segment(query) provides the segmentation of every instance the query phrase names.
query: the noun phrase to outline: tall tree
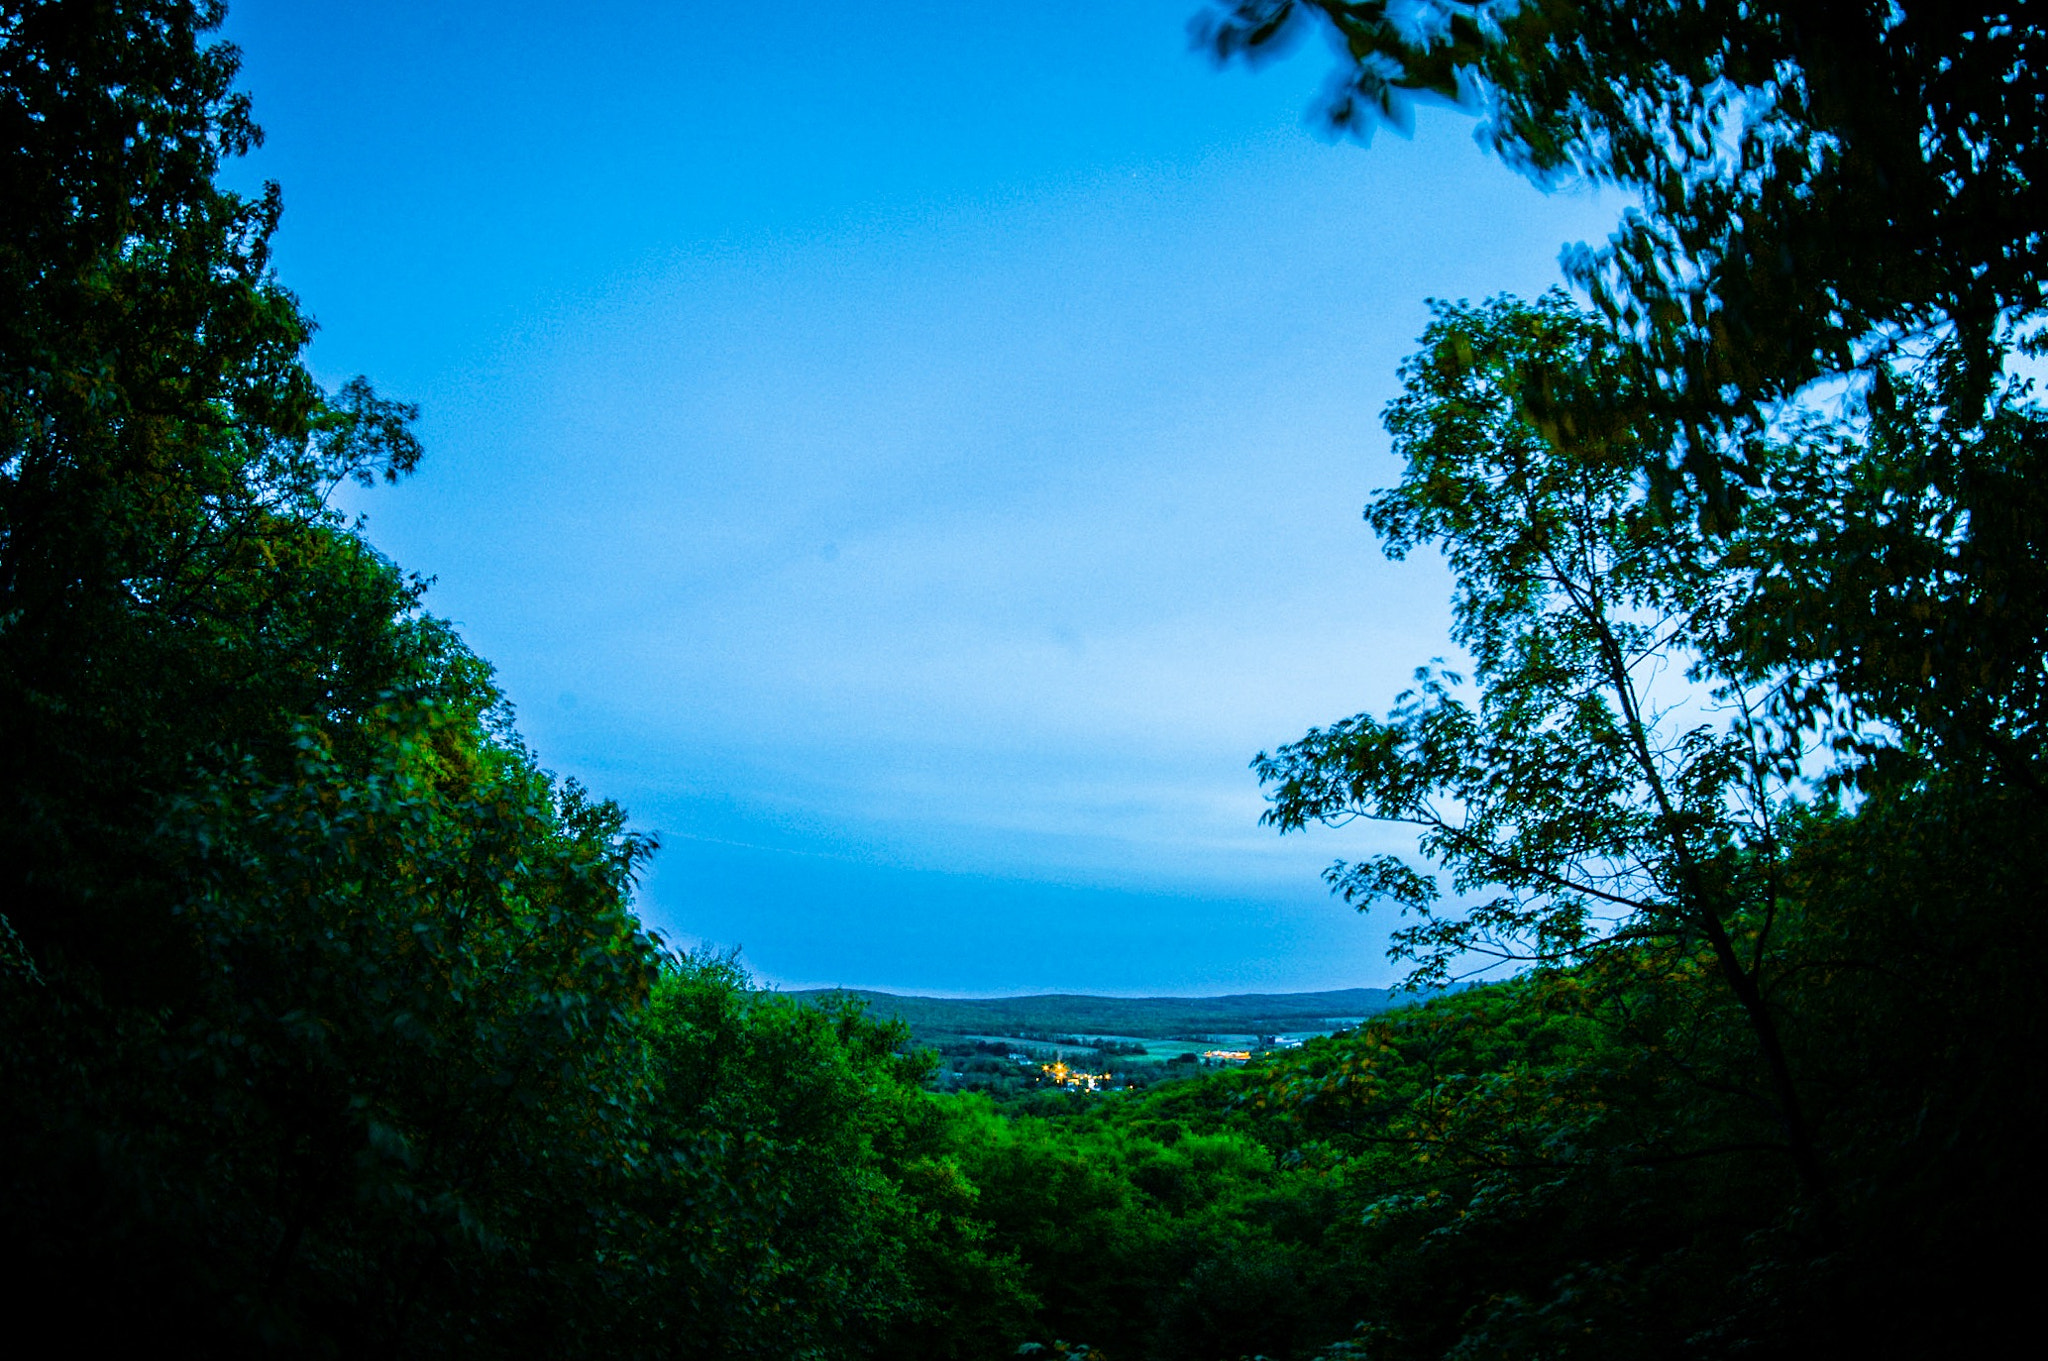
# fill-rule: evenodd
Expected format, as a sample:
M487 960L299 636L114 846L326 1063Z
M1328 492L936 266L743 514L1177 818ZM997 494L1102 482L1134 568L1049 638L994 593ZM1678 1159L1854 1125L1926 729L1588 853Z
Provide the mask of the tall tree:
M1660 514L1641 477L1642 427L1577 421L1543 430L1527 418L1530 382L1543 383L1548 410L1576 410L1595 392L1606 410L1629 380L1599 323L1556 293L1535 304L1443 307L1402 374L1407 389L1386 415L1406 473L1366 511L1391 556L1437 545L1456 575L1453 639L1473 657L1477 703L1463 697L1461 677L1425 667L1385 721L1359 714L1254 762L1273 802L1265 821L1285 831L1362 817L1416 827L1424 855L1450 871L1464 901L1441 913L1437 880L1390 855L1331 869L1332 888L1360 907L1387 897L1422 920L1396 934L1394 947L1419 961L1418 981L1441 984L1463 959L1560 967L1619 950L1683 957L1703 951L1749 1022L1783 1146L1819 1213L1831 1215L1831 1195L1769 995L1782 883L1788 757L1740 685L1706 671L1696 649L1700 615L1746 583L1729 581L1711 542Z
M421 674L420 646L388 625L417 592L338 527L324 500L341 478L403 475L419 457L403 409L358 382L328 398L299 359L312 325L269 272L269 241L281 204L275 187L250 200L217 185L219 164L258 139L246 99L233 91L234 50L202 39L221 19L220 5L143 0L128 4L8 3L0 14L7 217L0 246L0 697L0 785L9 919L36 952L89 952L102 972L132 953L134 985L149 988L158 933L124 915L123 894L93 881L130 879L157 801L203 762L262 734L275 743L299 717L348 711Z
M409 411L359 380L325 393L303 366L312 325L269 269L278 191L243 198L217 183L222 163L257 140L231 48L210 39L222 6L187 0L12 0L0 13L0 576L0 1124L7 1288L21 1318L63 1319L82 1346L180 1336L218 1350L514 1348L540 1301L593 1259L602 1218L579 1213L577 1189L623 1155L633 1052L622 1029L650 987L651 949L627 907L632 875L647 849L614 808L550 779L515 738L486 667L419 607L420 590L327 506L338 481L403 476L419 458Z
M2043 514L2048 417L2025 371L2048 345L2041 126L2048 121L2048 22L2030 6L1808 2L1241 0L1212 9L1205 36L1219 55L1255 57L1315 28L1337 39L1340 66L1324 109L1334 128L1361 134L1407 120L1417 99L1452 101L1481 115L1481 139L1542 184L1578 177L1623 186L1639 203L1604 246L1566 251L1565 272L1587 300L1440 308L1388 419L1407 474L1367 512L1393 551L1441 545L1458 573L1457 636L1475 658L1476 703L1435 672L1385 718L1351 718L1259 761L1281 827L1361 815L1413 822L1470 902L1441 914L1430 877L1392 860L1336 868L1332 882L1356 901L1388 896L1426 917L1396 941L1432 967L1477 946L1608 980L1642 1062L1688 1052L1719 1032L1704 980L1731 1000L1803 1191L1809 1245L1752 1272L1816 1328L1800 1346L1843 1346L1874 1316L1931 1349L1973 1345L1988 1318L2012 1319L2010 1267L1956 1216L2017 1231L2044 1203L2021 1133L2040 1121L2039 1085L2010 1077L2040 1038L2027 982L2039 969L2048 593ZM1915 1272L1948 1295L1906 1310L1896 1284ZM1704 1090L1743 1089L1740 1066L1695 1073Z
M1920 739L1924 757L1954 740L1954 766L1993 760L2007 778L2039 789L2040 656L2048 641L2048 592L2038 501L2043 444L2025 384L2010 375L2048 341L2044 251L2048 251L2048 24L2036 7L1794 0L1755 4L1726 0L1426 0L1238 0L1212 9L1204 33L1217 54L1255 58L1316 27L1336 39L1342 57L1324 110L1333 127L1360 134L1411 118L1416 100L1451 100L1481 115L1481 140L1543 184L1574 178L1621 185L1641 202L1603 247L1567 251L1566 274L1589 294L1609 331L1645 441L1639 454L1654 491L1726 534L1748 499L1787 490L1800 513L1820 515L1771 584L1772 604L1739 633L1749 673L1801 672L1773 697L1792 726L1864 725L1843 745L1884 744L1894 727ZM1860 581L1817 583L1794 568L1853 552L1882 565ZM1555 420L1532 385L1531 417Z

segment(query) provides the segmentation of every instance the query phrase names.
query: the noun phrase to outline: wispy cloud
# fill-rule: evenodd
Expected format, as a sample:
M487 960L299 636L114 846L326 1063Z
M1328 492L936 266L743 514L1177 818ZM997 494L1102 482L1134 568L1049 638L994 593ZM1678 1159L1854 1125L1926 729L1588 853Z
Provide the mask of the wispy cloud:
M771 975L819 980L827 947L870 958L864 978L998 989L1008 929L1134 939L1127 979L1313 980L1363 958L1327 932L1356 924L1323 901L1315 870L1365 835L1283 841L1260 829L1250 755L1393 695L1415 663L1443 650L1446 580L1432 562L1383 563L1357 515L1370 489L1395 477L1376 419L1430 296L1545 286L1559 242L1605 231L1599 204L1539 195L1478 155L1451 115L1365 153L1318 144L1299 125L1312 80L1217 77L1184 51L1179 5L1090 17L965 15L888 37L861 25L747 45L740 15L688 27L650 18L624 67L571 46L557 88L525 94L600 132L585 146L524 105L506 115L532 142L507 149L476 119L434 120L448 93L386 68L366 38L352 88L303 50L293 73L245 15L253 76L303 101L268 104L270 173L313 190L286 219L285 263L324 283L322 364L383 374L427 407L431 462L413 486L364 500L378 543L439 580L431 600L493 661L544 758L622 800L672 839L646 904L676 932L745 943ZM337 128L352 128L368 180L353 204L322 188ZM448 186L403 170L441 135L468 138ZM449 46L448 88L502 101L489 73ZM849 120L808 123L771 104L777 89ZM758 67L749 85L714 55L739 44ZM966 929L979 904L998 904L1008 926ZM572 202L535 197L547 165ZM993 69L995 52L1066 67Z

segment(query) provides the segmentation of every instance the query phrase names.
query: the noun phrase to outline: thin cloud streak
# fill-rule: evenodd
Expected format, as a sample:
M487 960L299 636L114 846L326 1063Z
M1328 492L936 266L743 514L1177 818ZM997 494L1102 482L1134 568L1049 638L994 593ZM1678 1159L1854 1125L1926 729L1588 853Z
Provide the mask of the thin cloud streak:
M669 842L641 897L648 918L677 938L744 944L767 976L946 989L1081 986L1143 993L1386 982L1383 935L1326 900L1316 874L1332 855L1391 844L1383 831L1280 839L1261 829L1250 756L1358 709L1383 707L1417 663L1445 650L1447 580L1435 562L1385 563L1358 518L1367 494L1396 476L1376 419L1432 295L1546 286L1561 242L1605 233L1614 205L1539 194L1475 152L1460 118L1427 116L1413 141L1334 149L1302 129L1320 60L1219 76L1185 50L1185 3L1070 16L858 8L793 25L786 16L614 6L565 26L557 11L495 9L488 37L389 5L343 12L244 1L235 20L271 142L255 167L286 182L281 268L327 323L314 357L336 379L362 370L425 408L430 462L409 486L360 498L376 543L437 582L430 599L492 661L543 759L621 801ZM1091 941L1088 967L1062 984L1019 940ZM550 82L505 86L548 53Z

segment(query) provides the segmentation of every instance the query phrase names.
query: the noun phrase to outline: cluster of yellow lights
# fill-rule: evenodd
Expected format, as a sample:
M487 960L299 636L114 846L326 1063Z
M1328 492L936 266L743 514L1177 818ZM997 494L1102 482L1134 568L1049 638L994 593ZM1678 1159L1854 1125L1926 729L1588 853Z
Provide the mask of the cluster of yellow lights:
M1113 1077L1111 1073L1091 1073L1069 1068L1062 1059L1050 1064L1041 1064L1041 1071L1057 1085L1079 1087L1091 1091L1102 1085L1107 1085Z
M1247 1062L1253 1057L1250 1050L1218 1050L1204 1051L1203 1058L1212 1061Z

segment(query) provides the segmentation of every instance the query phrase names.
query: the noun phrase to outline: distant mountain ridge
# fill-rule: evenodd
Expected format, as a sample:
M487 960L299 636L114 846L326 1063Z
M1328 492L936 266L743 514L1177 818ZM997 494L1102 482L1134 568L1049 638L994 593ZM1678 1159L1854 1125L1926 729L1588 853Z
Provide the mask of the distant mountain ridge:
M1185 997L1124 998L1069 994L976 999L929 997L859 989L807 989L784 994L809 1002L837 995L862 1000L874 1014L898 1018L920 1034L1037 1034L1112 1035L1159 1039L1208 1033L1253 1034L1333 1029L1400 1004L1389 988L1355 988L1321 992Z

